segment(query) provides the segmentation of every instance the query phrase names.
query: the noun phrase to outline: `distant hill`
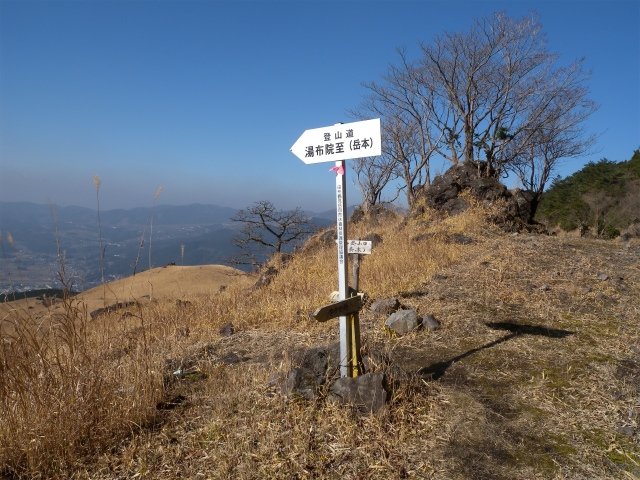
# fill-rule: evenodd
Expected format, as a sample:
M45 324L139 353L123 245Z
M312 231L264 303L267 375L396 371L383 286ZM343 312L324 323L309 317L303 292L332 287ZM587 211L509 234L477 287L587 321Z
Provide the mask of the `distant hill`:
M102 283L101 252L99 231L101 230L105 280L109 281L119 279L140 271L173 263L186 266L219 264L236 252L230 242L241 225L230 221L237 209L215 205L194 204L185 206L158 205L153 208L138 208L100 211L100 224L96 210L75 206L54 207L26 202L0 202L0 230L9 266L0 266L0 291L27 291L42 288L59 288L58 275L58 244L64 257L68 277L74 277L73 288L82 290ZM308 214L318 226L325 227L335 223L335 211ZM13 247L7 242L9 232L13 240Z
M217 293L221 287L233 284L244 278L241 271L227 266L215 265L202 265L198 266L176 266L160 267L138 274L107 283L104 287L101 285L78 293L72 292L74 299L87 307L88 314L106 306L134 301L145 303L155 298L172 301L177 300L185 300ZM51 289L28 292L23 294L7 295L0 295L0 311L4 314L11 310L26 311L36 320L49 318L48 313L64 311L64 307L59 300L66 293L61 290ZM42 298L43 294L50 297L49 302Z
M598 162L590 162L581 170L565 178L559 176L554 179L550 188L543 194L537 213L537 219L546 223L551 227L558 226L567 232L582 226L604 238L613 238L632 223L640 222L640 150L636 150L630 160L619 162L603 159Z

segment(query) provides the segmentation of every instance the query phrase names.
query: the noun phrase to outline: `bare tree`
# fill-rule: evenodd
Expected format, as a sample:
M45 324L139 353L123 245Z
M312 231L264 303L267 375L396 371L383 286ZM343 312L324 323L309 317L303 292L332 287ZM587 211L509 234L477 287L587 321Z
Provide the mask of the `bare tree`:
M398 65L390 65L386 74L382 76L382 83L373 82L362 84L370 91L358 108L350 113L357 118L370 118L376 116L382 117L382 131L383 143L382 147L383 165L393 166L399 177L404 180L408 205L413 206L416 191L426 185L430 185L430 158L435 152L439 138L434 138L428 120L431 115L432 104L429 98L430 93L426 91L416 75L416 68L407 58L405 49L397 49L401 60ZM443 133L435 132L441 137Z
M351 163L352 168L356 174L354 184L361 193L363 198L363 206L366 211L377 204L392 203L398 197L400 190L396 191L395 197L385 200L382 197L383 191L388 184L398 178L398 174L395 163L388 155L382 155L377 157L366 157L354 159Z
M458 33L446 33L435 38L432 44L421 44L422 55L417 65L422 76L420 80L432 106L428 121L443 134L443 141L438 143L438 153L455 164L459 161L477 162L485 174L498 176L524 155L528 154L540 144L541 130L548 138L551 129L560 127L565 136L573 136L570 152L588 149L593 139L582 140L578 134L581 123L599 107L587 98L588 91L585 85L590 75L582 69L583 59L578 60L566 69L554 67L560 55L549 51L538 17L534 15L517 20L498 13L475 21L469 31Z
M263 263L266 258L273 254L282 252L285 246L295 246L319 229L310 220L298 206L293 210L277 210L270 201L257 201L249 207L239 210L230 220L244 224L238 235L230 242L240 249L240 253L226 260L228 264L258 266Z
M584 132L585 120L600 107L588 98L587 82L591 73L583 70L584 59L577 60L567 67L557 67L559 54L549 51L537 14L517 19L498 13L475 20L469 30L461 32L447 32L434 38L432 43L420 43L421 55L416 61L409 61L405 49L399 49L400 62L390 66L379 83L372 82L364 85L368 92L360 106L351 114L359 118L382 117L383 139L383 155L387 156L385 163L394 163L405 184L408 206L412 208L417 190L430 184L430 161L435 154L455 164L464 161L477 165L479 175L500 177L514 171L527 188L535 192L534 209L547 181L560 160L587 154L597 138Z
M517 175L525 189L532 190L535 194L532 204L532 215L534 214L547 183L561 159L574 158L590 153L597 139L596 135L586 133L583 126L585 120L599 107L585 97L587 90L585 86L575 86L568 95L556 95L552 91L551 96L556 96L553 102L553 108L548 108L544 115L538 117L538 124L531 127L532 133L523 133L524 140L515 138L510 148L517 150L518 154L513 156L513 162L506 167ZM526 141L527 145L520 145L520 141ZM565 90L564 85L560 89Z
M585 193L580 197L590 206L591 222L594 227L594 233L599 237L606 233L607 227L611 226L615 220L618 207L615 197L608 195L605 191L599 190Z

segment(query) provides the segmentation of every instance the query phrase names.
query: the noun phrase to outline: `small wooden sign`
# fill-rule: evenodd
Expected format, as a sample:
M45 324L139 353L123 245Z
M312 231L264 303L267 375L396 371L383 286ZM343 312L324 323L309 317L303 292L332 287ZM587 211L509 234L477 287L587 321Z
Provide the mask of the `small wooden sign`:
M372 241L352 240L347 240L348 248L348 254L372 254Z
M318 322L323 322L333 318L350 315L359 312L361 308L361 300L360 296L355 296L350 298L334 303L318 308L313 314L313 316Z

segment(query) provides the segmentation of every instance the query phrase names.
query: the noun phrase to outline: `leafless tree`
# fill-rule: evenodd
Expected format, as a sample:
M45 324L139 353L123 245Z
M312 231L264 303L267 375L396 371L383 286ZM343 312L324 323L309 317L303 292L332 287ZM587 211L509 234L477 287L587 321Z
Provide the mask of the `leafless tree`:
M228 264L258 266L262 264L266 258L275 253L280 253L286 245L295 246L312 234L317 232L317 228L298 206L293 210L277 210L270 201L258 201L248 207L240 210L232 217L230 221L242 223L243 225L238 235L230 242L240 249L240 253L225 260Z
M575 158L590 153L597 139L596 135L586 133L583 126L584 121L599 107L592 102L584 98L586 94L586 87L578 86L568 95L558 95L553 104L553 108L548 108L544 115L539 117L538 124L531 127L532 133L521 134L524 139L515 138L509 149L516 149L519 153L513 156L513 161L506 167L517 175L525 189L535 192L532 208L534 213L552 173L562 159ZM520 145L520 141L526 141L527 145Z
M405 49L398 49L400 59L397 65L391 65L379 83L374 82L363 84L368 91L354 115L360 118L382 117L383 139L383 155L388 155L388 162L395 162L401 178L405 181L408 205L413 206L416 189L430 185L429 166L432 157L439 156L455 164L462 161L477 164L479 174L499 177L515 171L525 186L540 195L548 179L560 160L586 154L593 147L596 137L585 133L584 121L600 107L588 97L587 82L591 74L583 69L584 59L579 59L566 67L558 67L559 54L550 51L537 15L533 13L520 19L511 18L501 12L475 20L468 31L447 32L435 37L431 43L420 43L420 57L414 61L409 60Z
M569 67L557 69L556 64L560 54L549 52L537 14L517 20L499 13L475 21L469 31L460 33L446 33L435 38L431 44L421 44L422 56L418 64L423 75L422 82L433 97L433 104L431 120L436 128L445 134L445 141L439 144L439 153L454 163L460 160L481 162L487 167L483 171L488 175L498 175L549 138L554 139L556 153L547 158L584 153L593 144L593 137L582 138L581 123L599 107L587 98L588 90L586 86L590 73L582 70L584 59L577 60ZM552 133L553 128L561 131Z
M615 221L619 208L616 201L616 198L601 190L584 193L581 197L590 207L591 222L594 227L594 233L600 238Z
M383 191L388 184L398 178L398 174L395 163L388 155L382 155L377 157L367 157L355 159L351 162L351 166L356 174L354 184L361 193L363 198L363 206L366 211L378 204L382 204L391 203L396 200L399 194L400 190L396 190L394 198L383 199Z
M414 66L407 58L405 49L397 49L401 60L398 65L390 65L386 74L382 76L382 83L370 82L362 85L369 91L358 108L350 113L358 118L382 117L382 131L383 143L382 148L383 164L389 166L394 165L398 176L404 180L408 205L413 206L416 191L426 185L430 185L430 158L435 152L438 139L433 137L429 122L432 107L428 91L424 91L424 85L420 83ZM443 136L438 131L436 135Z

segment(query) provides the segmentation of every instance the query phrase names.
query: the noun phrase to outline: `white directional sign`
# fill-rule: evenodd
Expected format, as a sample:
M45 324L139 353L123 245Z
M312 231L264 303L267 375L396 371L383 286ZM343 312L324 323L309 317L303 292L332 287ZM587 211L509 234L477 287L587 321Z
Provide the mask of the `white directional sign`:
M364 121L342 124L338 124L328 127L306 130L289 150L307 164L337 161L381 155L381 136L380 119L373 119Z
M348 254L372 254L372 241L352 240L347 240L348 250Z

